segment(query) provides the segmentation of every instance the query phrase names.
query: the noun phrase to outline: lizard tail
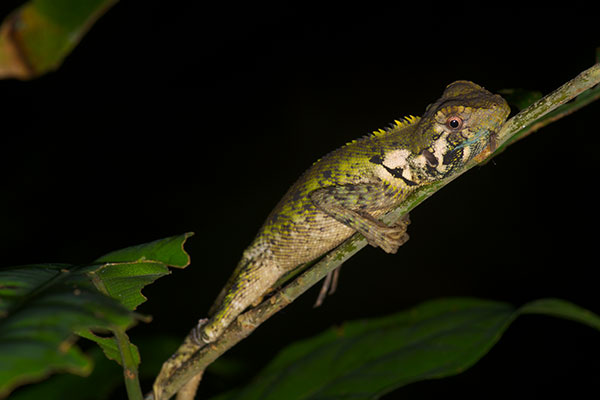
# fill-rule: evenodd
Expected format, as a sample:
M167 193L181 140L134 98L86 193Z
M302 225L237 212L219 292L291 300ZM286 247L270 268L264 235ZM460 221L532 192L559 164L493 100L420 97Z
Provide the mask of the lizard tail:
M210 310L210 316L208 321L201 329L202 340L206 343L210 343L217 339L228 326L248 307L261 301L262 297L276 282L281 275L279 266L263 254L253 257L244 257L219 295Z
M244 257L238 263L236 267L226 283L222 289L209 309L208 314L209 318L213 316L217 311L223 302L225 297L230 291L239 273L251 263L251 260Z

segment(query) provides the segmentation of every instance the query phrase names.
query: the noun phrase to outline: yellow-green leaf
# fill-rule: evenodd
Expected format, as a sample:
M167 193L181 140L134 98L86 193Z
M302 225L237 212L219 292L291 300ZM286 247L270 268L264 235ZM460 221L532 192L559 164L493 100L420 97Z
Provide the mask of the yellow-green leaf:
M0 27L0 78L32 79L40 75L58 68L66 57L74 48L85 34L92 26L117 0L31 0L6 17Z

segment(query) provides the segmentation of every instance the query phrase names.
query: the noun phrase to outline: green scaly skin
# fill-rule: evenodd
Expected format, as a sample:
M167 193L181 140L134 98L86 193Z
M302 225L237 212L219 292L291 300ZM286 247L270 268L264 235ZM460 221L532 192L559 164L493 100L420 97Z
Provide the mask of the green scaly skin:
M209 312L210 318L200 322L194 333L196 344L189 342L190 336L172 358L166 362L155 384L155 395L160 397L161 387L194 350L217 339L230 324L249 306L260 302L282 276L299 266L320 256L337 246L358 231L373 245L393 254L408 238L406 231L408 220L407 216L394 226L385 225L377 219L402 201L415 189L450 176L470 160L495 147L495 136L511 111L504 99L471 82L458 81L448 85L441 98L429 106L422 117L408 117L387 129L353 141L330 153L314 163L287 192L268 217L252 243L244 252L241 260Z

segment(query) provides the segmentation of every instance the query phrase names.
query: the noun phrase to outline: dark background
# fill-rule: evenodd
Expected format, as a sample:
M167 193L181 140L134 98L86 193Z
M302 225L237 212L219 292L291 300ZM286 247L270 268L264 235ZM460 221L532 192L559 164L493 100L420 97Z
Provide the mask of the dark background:
M152 323L131 330L132 341L156 332L182 338L206 311L267 214L288 187L315 159L346 142L407 115L420 115L453 79L470 79L493 91L513 87L549 92L594 63L597 29L582 13L561 9L538 12L428 5L420 9L366 6L338 9L223 4L208 6L199 2L123 1L101 18L59 70L30 82L0 81L2 181L0 196L0 266L41 262L84 263L115 249L189 231L197 233L186 245L193 263L143 290L149 300L140 310L155 317ZM597 193L598 104L593 104L516 144L489 164L470 171L412 212L411 239L396 255L386 255L379 249L367 248L344 265L339 290L318 309L311 309L318 289L314 288L226 355L259 370L282 346L348 320L390 314L430 299L448 296L475 296L520 304L543 297L559 297L600 313L596 281ZM426 398L448 394L469 398L518 396L535 398L598 391L600 335L593 329L567 321L537 316L519 317L495 348L470 370L456 377L411 385L384 398ZM235 384L208 373L201 389L206 396ZM21 1L3 2L2 17Z

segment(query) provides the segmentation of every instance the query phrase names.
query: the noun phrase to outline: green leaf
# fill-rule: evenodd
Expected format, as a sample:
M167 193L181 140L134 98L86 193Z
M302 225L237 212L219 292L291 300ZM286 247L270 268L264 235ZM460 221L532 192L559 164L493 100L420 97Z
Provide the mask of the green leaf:
M96 260L88 273L95 285L102 292L118 301L130 310L134 310L147 299L140 292L145 286L170 273L168 266L184 268L190 263L189 255L185 252L183 247L185 242L194 233L183 234L111 252ZM79 331L79 335L95 342L100 346L108 358L122 364L121 354L115 337L101 337L89 331ZM135 365L140 365L140 357L138 348L133 343L128 343Z
M559 299L547 298L549 299L542 299L531 302L521 307L518 311L520 315L529 314L541 314L570 320L587 325L595 329L600 330L600 317L590 311L569 302Z
M188 233L121 250L107 254L89 266L75 266L60 264L34 265L4 268L0 273L0 397L5 395L18 385L41 379L54 372L66 371L83 375L89 374L92 368L91 363L74 344L76 333L99 344L108 358L121 363L121 354L114 338L96 335L91 331L123 332L121 346L129 346L132 357L129 367L139 364L140 357L137 348L126 339L125 330L141 317L131 311L146 299L139 293L144 286L169 273L168 266L183 267L189 264L189 257L183 249L184 242L192 233Z
M97 259L94 263L107 263L148 261L159 262L174 267L185 268L190 262L189 256L183 249L184 242L193 235L192 231L187 233L170 237L139 245L129 247L119 250L111 252Z
M20 388L9 396L11 400L67 399L70 400L98 400L109 399L110 394L123 383L122 372L118 366L107 359L99 348L93 347L86 354L92 361L94 368L90 375L85 377L69 374L65 374L55 375L42 382Z
M180 268L185 268L190 262L189 255L184 251L183 246L185 242L194 233L187 233L171 237L140 245L130 247L110 253L97 259L94 263L101 266L89 272L94 282L101 291L120 302L129 309L134 310L147 299L140 293L144 287L157 279L170 273L168 266Z
M95 400L112 399L110 393L123 384L123 371L114 363L106 358L102 351L98 347L93 347L85 354L93 360L94 368L90 376L84 377L68 374L55 375L42 382L20 388L9 396L11 400L67 399L72 400ZM157 375L165 359L173 353L181 341L180 337L175 336L154 335L140 337L137 341L145 359L140 369L140 378L145 379L151 379Z
M437 300L425 303L407 311L383 318L350 322L312 338L292 345L285 349L266 367L261 371L251 384L240 390L227 393L216 398L221 399L374 399L390 391L414 382L456 375L473 365L491 349L515 318L523 314L536 313L571 319L600 329L600 319L597 315L565 301L553 299L538 300L517 309L506 303L483 300L458 298Z
M33 0L26 3L6 18L0 28L0 78L7 78L30 79L58 68L65 58L74 48L95 22L99 18L111 7L116 4L117 0Z
M7 394L11 389L20 384L40 379L55 371L66 371L84 375L90 373L91 365L89 361L73 343L73 334L75 330L94 328L106 328L110 326L130 326L133 321L132 314L119 303L99 293L91 284L84 269L73 266L51 264L11 267L0 270L0 355L0 397Z
M90 331L78 331L77 334L82 337L92 341L98 344L104 353L107 358L116 362L120 365L122 365L122 359L118 345L115 338L113 336L105 337L97 335ZM139 365L141 360L138 348L134 344L129 343L134 359L136 365Z

